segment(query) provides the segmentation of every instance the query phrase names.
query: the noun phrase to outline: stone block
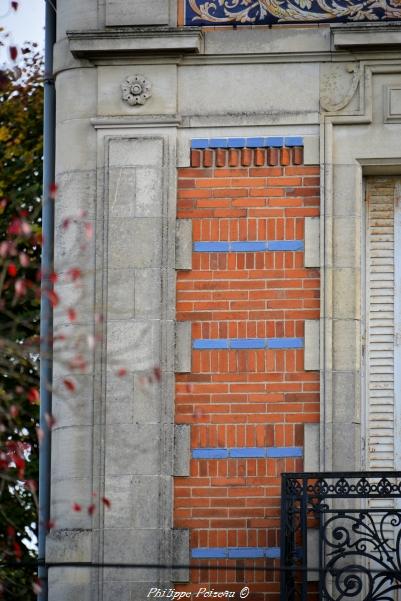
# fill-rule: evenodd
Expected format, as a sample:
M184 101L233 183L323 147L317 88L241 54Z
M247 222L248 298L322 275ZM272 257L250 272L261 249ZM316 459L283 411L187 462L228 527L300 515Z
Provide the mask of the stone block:
M97 74L95 69L82 69L76 68L63 71L59 73L56 79L56 96L57 100L56 107L56 119L57 123L74 119L92 118L96 113L97 107ZM77 95L78 90L84 92Z
M346 422L338 422L333 425L333 471L357 471L361 469L361 456L360 427L358 424Z
M59 173L56 178L56 182L58 187L55 206L56 222L58 223L65 219L76 220L83 223L87 217L90 221L95 218L96 195L96 172L93 170L77 170L67 172ZM86 216L82 217L82 211L84 211Z
M359 403L358 399L360 399L360 376L359 372L347 371L337 372L333 374L333 418L335 422L347 422L352 423L356 418L359 412L357 405Z
M136 179L136 171L134 167L126 166L128 167L110 167L108 174L108 204L109 216L113 218L135 217L135 201Z
M307 528L307 566L314 569L309 571L307 578L308 582L314 582L319 581L319 548L320 544L319 535L319 530L317 529Z
M190 426L185 424L174 426L174 476L189 476L190 456Z
M359 267L360 255L360 242L361 220L356 217L349 216L347 217L336 217L334 224L334 254L333 258L335 267L350 267L355 268Z
M107 273L107 288L108 292L107 297L107 319L112 320L124 320L133 318L135 314L135 269L109 269Z
M150 370L159 365L160 365L160 327L158 321L146 322L135 320L116 320L108 323L108 371L114 371L118 368L125 368L128 372Z
M91 427L85 426L73 426L65 428L58 428L57 423L52 432L52 461L54 468L52 472L53 482L57 480L64 480L82 478L90 476L92 469L92 431Z
M320 165L320 141L319 136L306 135L308 136L304 136L304 165Z
M103 597L102 601L131 601L131 594L130 590L131 586L129 582L116 582L108 580L109 581L103 582Z
M106 477L105 486L105 495L111 502L111 508L105 512L105 528L158 528L160 522L159 507L158 500L160 496L161 479L157 476L146 476L110 476ZM155 502L148 502L150 498Z
M135 310L135 317L138 319L148 318L149 319L159 318L161 314L161 307L162 275L160 269L135 269L135 302L134 306Z
M191 371L192 336L191 332L192 328L191 322L176 322L175 345L175 369L176 373L187 373Z
M320 424L304 424L304 468L306 472L315 472L320 470Z
M98 4L97 0L85 0L84 4L79 1L81 0L58 0L57 5L57 39L65 38L65 31L77 29L98 29Z
M132 0L127 3L126 0L106 0L106 26L149 25L169 25L169 0Z
M159 266L161 261L161 246L162 242L161 233L161 220L157 218L135 218L131 219L114 219L109 222L109 266L120 269L123 268L146 268Z
M87 238L85 232L85 224L89 224L92 228L96 227L94 221L86 218L85 222L72 223L69 227L65 227L62 222L57 223L55 230L55 272L62 273L67 271L71 268L79 268L84 277L89 277L93 271L94 265L94 246L93 241Z
M138 564L142 565L147 563L154 564L159 563L160 550L162 541L162 532L159 530L147 529L136 529L122 528L120 529L106 529L104 532L104 561L108 563L125 564ZM135 582L152 581L152 572L145 568L120 569L116 568L105 568L104 573L104 577L105 581L111 580L120 581L128 580Z
M307 217L305 220L305 231L304 238L305 236L304 265L306 267L320 267L320 217Z
M92 518L85 509L93 502L92 491L92 487L91 470L82 478L77 478L65 480L56 479L52 477L51 496L51 518L55 523L58 529L65 529L88 530L92 528ZM73 503L78 503L84 508L83 511L77 512L73 511ZM56 471L53 460L52 476Z
M93 388L93 379L92 375L86 374L78 374L73 377L77 388L72 392L67 390L63 382L64 377L59 375L53 379L53 389L52 412L56 422L56 426L61 428L73 426L91 426L92 422Z
M136 171L136 186L135 209L135 215L138 217L160 217L162 214L162 173L160 169L145 168L145 167L140 168L138 167Z
M46 539L46 562L87 562L91 561L92 531L79 529L80 530L68 529L63 530L55 529L50 531Z
M56 154L57 158L56 179L58 174L66 172L85 170L86 171L91 171L96 169L96 158L97 154L96 141L96 132L88 119L74 119L58 123L56 129Z
M124 377L119 377L117 373L107 372L106 393L106 422L110 424L126 424L133 423L134 388L134 377L131 373L127 373ZM115 372L117 372L119 368L117 364Z
M135 374L134 379L133 419L135 423L159 423L161 416L161 409L162 405L161 398L161 387L159 382L155 379L153 369L147 374Z
M340 164L333 165L333 181L335 181L335 186L333 192L333 205L327 207L329 214L338 217L361 217L362 201L359 182L361 177L360 169L354 161L350 164L346 164L341 157Z
M59 279L54 288L59 298L60 302L54 309L54 320L58 327L71 325L72 321L69 312L70 309L74 309L76 314L75 318L73 321L74 325L81 326L85 326L85 324L89 324L93 321L94 307L94 295L92 273L87 270L81 272L81 277L73 283L69 274L63 274L58 272Z
M109 142L109 168L128 167L142 167L146 166L155 167L161 167L163 158L163 140L159 138L153 138L145 137L141 138L135 137L129 138L125 137L120 139L111 139Z
M248 64L226 64L223 69L218 65L203 65L189 66L180 73L180 115L212 115L262 113L268 113L271 119L276 119L279 115L299 113L319 113L319 64L306 63L286 64L284 79L282 64L253 64L251 70ZM288 94L288 82L291 82L291 89L297 90L297 94Z
M102 66L98 68L98 116L117 115L169 115L174 116L177 112L177 65L164 63L159 65L144 64L120 66ZM127 78L136 75L143 77L150 86L150 95L143 104L130 105L123 99L121 86Z
M205 32L205 54L243 54L276 53L293 53L298 54L304 52L322 52L330 50L330 29L316 28L305 29L298 27L294 24L290 28L273 28L269 30L269 35L265 36L265 28L238 28L234 30L226 29L220 29Z
M308 371L320 370L320 320L305 320L304 350L304 369Z
M76 568L52 568L49 572L49 587L51 598L58 601L70 601L74 599L81 601L92 601L91 584L92 569Z
M176 225L176 242L175 253L176 259L175 266L177 270L192 270L192 220L188 219L178 219Z
M356 337L359 333L359 328L354 320L349 319L347 320L337 320L333 321L333 367L335 371L349 371L357 368L359 364L359 357L356 351Z
M333 298L333 307L335 318L344 319L358 319L360 316L361 293L360 286L360 270L349 268L333 269L333 287L334 291Z
M106 441L105 445L106 463L106 477L110 476L127 475L149 475L158 474L160 470L160 425L156 424L111 424L106 427Z
M173 564L183 566L189 565L190 561L189 534L189 530L185 529L173 529L172 543L173 547L172 550ZM189 573L189 568L182 567L173 569L171 578L173 582L188 582L190 578Z

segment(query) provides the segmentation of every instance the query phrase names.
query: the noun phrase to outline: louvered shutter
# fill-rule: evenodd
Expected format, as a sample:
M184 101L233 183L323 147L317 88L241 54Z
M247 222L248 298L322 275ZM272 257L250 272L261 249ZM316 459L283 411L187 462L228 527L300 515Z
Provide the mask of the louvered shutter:
M398 361L395 331L397 324L397 308L399 303L398 284L401 274L396 272L395 249L398 243L399 231L395 225L399 219L399 209L395 200L398 184L394 178L367 178L367 225L366 282L367 288L366 319L366 354L367 450L367 469L380 471L397 469L395 437L396 406L400 395L395 384L395 365Z

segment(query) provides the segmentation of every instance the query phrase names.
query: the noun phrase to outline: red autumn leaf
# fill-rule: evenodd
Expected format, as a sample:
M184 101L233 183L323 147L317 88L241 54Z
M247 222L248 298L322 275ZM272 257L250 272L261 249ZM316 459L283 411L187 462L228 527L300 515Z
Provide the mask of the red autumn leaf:
M78 503L74 502L76 503L73 503L72 507L73 511L78 512L80 512L82 510L82 506Z
M82 274L81 270L78 268L70 268L67 273L73 282L77 281L80 277L81 279Z
M0 256L3 258L5 258L9 252L10 250L11 245L10 244L8 241L2 241L0 245Z
M92 239L93 235L93 225L90 223L85 223L85 226L84 226L86 238L89 240Z
M41 428L37 428L36 431L39 444L40 443L43 441L45 435L42 429Z
M18 51L17 47L13 46L10 46L9 48L9 52L11 59L11 60L15 61L18 55Z
M63 382L64 386L70 391L75 391L76 387L76 383L69 379L64 379Z
M11 221L7 229L7 233L10 235L17 235L21 234L22 231L21 226L21 219L16 217L14 217Z
M54 198L55 200L58 188L58 187L56 183L51 183L49 187L49 195L53 200Z
M66 336L61 334L57 335L56 334L53 338L53 342L56 342L61 341L61 342L66 340Z
M23 279L17 279L15 283L15 292L17 297L20 297L25 295L27 291L27 281Z
M7 271L10 277L15 277L17 274L17 268L15 264L14 263L10 263L8 266Z
M39 404L40 401L40 397L38 389L34 388L30 388L28 392L27 393L27 398L30 403L34 405Z
M20 410L20 408L16 405L11 405L10 410L10 416L13 418L17 418L19 414Z
M29 257L26 253L22 252L20 252L19 257L20 263L22 267L28 267L30 263L30 261Z
M95 504L91 504L89 505L87 510L89 515L93 515L94 511L95 513L96 506Z
M28 217L29 213L26 209L22 209L20 210L19 211L19 215L21 218Z
M59 304L59 297L55 291L51 290L50 291L46 291L46 294L48 297L52 306L55 307Z
M87 366L87 362L83 356L78 354L69 362L69 365L70 369L75 370L84 370Z
M7 537L12 539L13 538L15 537L15 530L12 526L8 525L6 529L7 535Z
M123 377L127 375L127 370L124 368L120 368L117 373L118 377Z
M22 556L22 551L21 547L18 542L14 541L13 546L13 548L14 554L17 560L20 560Z
M23 234L27 235L27 236L31 234L32 230L30 224L25 221L22 221L21 224L21 230Z
M17 11L18 9L19 4L18 1L14 0L11 1L11 6L14 11Z
M30 479L25 481L25 488L32 493L35 493L37 489L37 484L35 480Z
M71 222L71 219L69 218L64 218L62 222L62 227L63 229L67 229L69 226Z
M76 321L77 317L77 313L75 309L73 308L69 308L67 312L69 320L72 322Z
M43 589L41 581L38 579L32 583L32 589L34 593L34 594L38 595L38 594L42 593Z
M55 283L58 281L58 274L56 272L52 272L51 274L50 272L49 278L50 282L54 284Z
M102 502L105 506L105 508L106 506L109 510L111 506L111 501L106 497L102 497Z
M53 428L56 424L56 420L54 416L52 414L46 413L45 414L45 418L47 425L49 429Z
M55 527L55 523L52 519L48 520L46 526L47 530L50 530Z

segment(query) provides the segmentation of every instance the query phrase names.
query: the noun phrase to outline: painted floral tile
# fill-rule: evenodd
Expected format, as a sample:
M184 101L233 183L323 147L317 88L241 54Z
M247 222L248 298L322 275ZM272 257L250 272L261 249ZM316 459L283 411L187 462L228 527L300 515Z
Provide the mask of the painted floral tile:
M362 1L348 0L215 0L211 1L201 0L185 0L185 25L267 25L277 23L297 23L379 21L401 20L401 0L366 0Z

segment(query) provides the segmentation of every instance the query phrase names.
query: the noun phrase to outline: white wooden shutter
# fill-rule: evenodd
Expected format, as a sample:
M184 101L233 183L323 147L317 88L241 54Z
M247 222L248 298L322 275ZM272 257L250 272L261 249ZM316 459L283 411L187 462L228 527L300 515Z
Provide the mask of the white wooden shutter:
M394 322L395 318L395 255L394 222L395 204L394 200L395 182L394 178L367 178L367 263L366 268L367 300L366 315L367 335L366 339L367 413L367 469L381 471L395 469L394 427L395 415L395 388L394 384L395 342Z

